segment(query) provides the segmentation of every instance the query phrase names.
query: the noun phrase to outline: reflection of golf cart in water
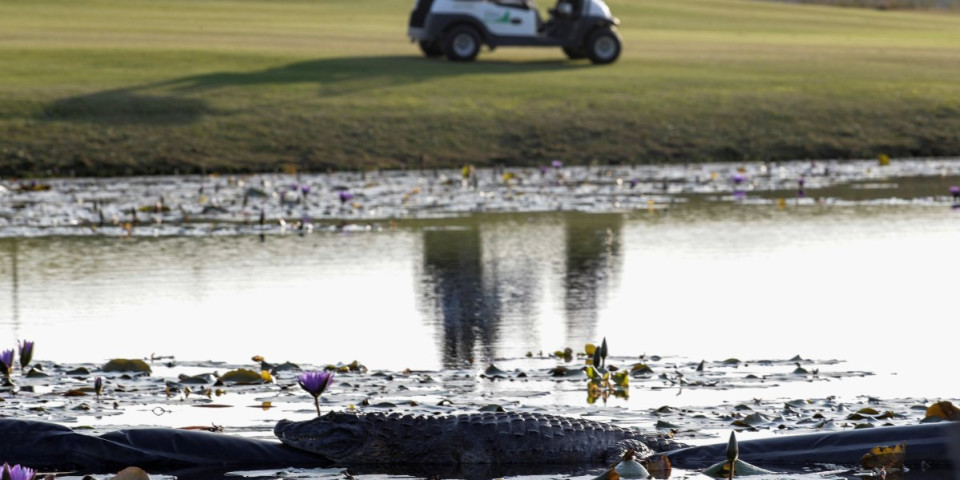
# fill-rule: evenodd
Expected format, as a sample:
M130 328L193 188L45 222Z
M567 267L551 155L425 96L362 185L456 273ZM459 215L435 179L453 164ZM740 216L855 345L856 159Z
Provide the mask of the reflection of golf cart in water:
M457 62L474 60L483 44L492 49L502 46L536 46L559 47L572 59L588 58L595 64L611 63L617 59L621 50L621 39L616 29L618 23L603 0L559 0L554 8L549 10L550 18L544 23L533 0L418 0L410 18L408 35L418 42L424 54L429 57L445 56Z

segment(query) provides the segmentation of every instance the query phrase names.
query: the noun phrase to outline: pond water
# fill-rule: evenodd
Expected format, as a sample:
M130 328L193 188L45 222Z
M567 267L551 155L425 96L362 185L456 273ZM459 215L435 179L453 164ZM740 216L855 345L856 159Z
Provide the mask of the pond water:
M43 357L60 361L90 361L102 358L173 355L180 359L241 362L255 355L317 363L360 360L372 368L439 368L573 348L608 337L617 355L659 354L711 360L803 357L846 360L859 369L899 373L897 385L916 395L949 395L936 380L940 366L952 363L955 338L945 334L957 309L953 294L957 272L950 262L960 244L960 214L943 202L956 162L923 163L905 173L930 173L928 177L875 177L875 161L849 171L806 197L778 207L776 186L741 199L674 196L667 208L646 208L650 194L632 193L638 208L614 210L597 199L579 200L597 206L592 211L463 213L448 205L442 218L407 218L387 223L358 220L325 229L319 218L310 234L270 229L265 237L239 234L240 224L220 233L152 236L149 224L143 236L92 235L81 225L65 231L11 216L3 230L21 232L0 240L0 322L10 340L37 339ZM165 222L172 228L217 231L205 221ZM31 207L62 210L53 196ZM666 168L643 178L679 176ZM117 191L102 182L89 195ZM733 182L718 182L712 189L738 188ZM797 170L811 167L802 163L778 167ZM70 190L66 184L39 196ZM367 192L368 203L386 202ZM192 193L195 183L178 188ZM559 201L580 195L567 192ZM123 201L147 203L142 197Z
M679 167L557 171L480 172L484 182L459 181L460 172L315 176L261 176L242 180L213 177L50 181L48 190L11 182L0 195L0 338L37 341L36 357L50 362L98 364L109 358L173 357L194 371L204 371L212 361L244 366L256 354L270 361L317 365L357 360L371 369L483 372L491 363L503 368L548 368L564 361L547 358L553 352L607 339L612 357L625 364L654 359L661 373L704 360L721 365L724 359L765 360L768 375L790 374L795 354L814 361L825 381L812 378L731 389L691 389L684 392L638 384L628 400L612 399L613 407L636 411L672 404L704 406L766 398L914 399L902 405L958 397L950 370L956 362L956 294L960 217L948 190L960 178L958 161L903 161L884 171L871 162L810 165ZM588 414L581 390L557 388L547 381L548 396L484 387L473 401L522 398L522 404ZM85 419L88 423L166 424L142 409L119 420ZM265 420L247 409L226 422L255 423L262 434ZM302 405L273 415L310 412ZM796 194L801 175L807 191Z

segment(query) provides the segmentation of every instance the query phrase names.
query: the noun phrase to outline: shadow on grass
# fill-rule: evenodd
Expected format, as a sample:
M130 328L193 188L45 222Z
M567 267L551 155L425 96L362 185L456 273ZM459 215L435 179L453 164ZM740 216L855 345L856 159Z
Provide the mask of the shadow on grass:
M177 78L161 82L105 91L59 99L45 108L40 120L53 121L66 121L109 124L183 124L195 122L202 116L217 113L199 94L217 88L295 84L317 84L320 97L334 96L381 88L401 86L441 78L458 76L568 71L589 67L587 63L574 63L564 60L525 62L482 61L461 63L429 59L413 56L376 56L372 57L342 57L299 62L259 71L243 72L220 72ZM164 95L140 93L149 89L168 90L170 94Z
M385 87L399 86L442 78L459 76L561 71L574 70L587 67L588 63L573 63L566 60L557 60L525 62L483 61L461 63L428 59L415 56L375 56L371 57L342 57L299 62L259 71L247 72L220 72L176 79L153 85L160 87L169 87L179 92L187 92L233 86L273 85L314 83L322 87L321 96L335 95Z
M93 123L109 125L136 124L172 125L190 123L197 120L202 115L213 112L201 99L164 95L149 95L136 93L135 88L110 90L56 100L44 109L41 119L49 121L67 121Z

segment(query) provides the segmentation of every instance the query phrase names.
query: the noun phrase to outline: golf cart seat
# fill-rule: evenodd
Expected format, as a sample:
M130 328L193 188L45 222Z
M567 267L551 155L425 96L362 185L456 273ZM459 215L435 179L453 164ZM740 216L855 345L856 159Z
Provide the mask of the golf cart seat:
M579 16L580 8L580 4L579 0L559 0L555 6L555 7L548 10L551 18L573 18Z

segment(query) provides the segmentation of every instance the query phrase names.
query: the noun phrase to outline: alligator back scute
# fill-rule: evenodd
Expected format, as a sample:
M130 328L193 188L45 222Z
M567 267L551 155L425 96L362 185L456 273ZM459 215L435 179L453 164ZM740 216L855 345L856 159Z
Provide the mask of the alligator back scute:
M551 415L520 413L484 413L480 414L467 414L454 417L460 428L451 425L442 436L446 445L460 445L457 463L523 463L548 461L565 462L601 461L608 449L621 440L631 436L631 432L612 426ZM463 442L458 441L458 437L462 437Z
M450 464L481 463L493 464L524 463L604 462L607 456L622 446L621 440L636 439L645 444L656 443L656 438L644 435L638 431L589 420L537 413L506 413L484 412L453 415L425 415L369 413L365 414L334 413L306 422L280 422L275 432L283 442L291 446L307 450L341 464L397 463ZM325 447L327 435L349 425L355 431L362 431L354 442L355 447Z

